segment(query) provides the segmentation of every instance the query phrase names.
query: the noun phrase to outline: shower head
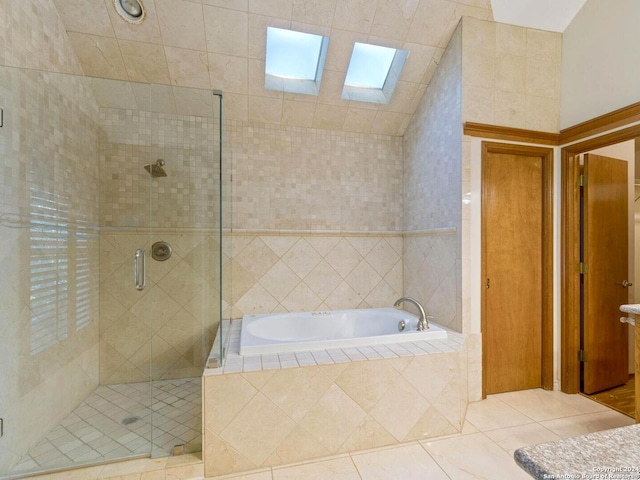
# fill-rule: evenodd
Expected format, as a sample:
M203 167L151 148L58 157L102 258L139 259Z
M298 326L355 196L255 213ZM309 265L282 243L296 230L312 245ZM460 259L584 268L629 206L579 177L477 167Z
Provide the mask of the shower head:
M144 167L147 172L149 172L152 177L153 178L166 177L167 175L163 167L165 165L165 161L163 159L159 159L153 164L145 165Z

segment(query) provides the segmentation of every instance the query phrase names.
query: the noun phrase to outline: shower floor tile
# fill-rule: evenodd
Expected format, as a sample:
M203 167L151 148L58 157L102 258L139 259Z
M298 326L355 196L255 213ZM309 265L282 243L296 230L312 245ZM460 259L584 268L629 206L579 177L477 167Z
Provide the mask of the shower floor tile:
M12 473L66 467L92 463L100 463L152 452L153 457L170 456L173 446L184 444L187 453L200 451L202 446L201 417L201 378L154 381L150 384L144 383L101 385L91 394L37 444L29 452L14 469Z

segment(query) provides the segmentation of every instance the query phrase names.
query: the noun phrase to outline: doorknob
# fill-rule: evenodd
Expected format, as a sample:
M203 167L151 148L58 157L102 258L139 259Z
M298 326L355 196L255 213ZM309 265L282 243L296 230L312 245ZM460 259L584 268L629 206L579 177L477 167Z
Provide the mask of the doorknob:
M625 280L620 284L623 288L627 288L632 286L634 284L626 280Z

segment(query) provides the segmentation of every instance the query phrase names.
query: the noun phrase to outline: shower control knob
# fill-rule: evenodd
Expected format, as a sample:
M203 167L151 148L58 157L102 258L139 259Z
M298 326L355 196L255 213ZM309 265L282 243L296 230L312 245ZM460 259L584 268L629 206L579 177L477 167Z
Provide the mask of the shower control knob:
M167 242L163 241L157 241L152 246L152 259L159 261L164 261L168 260L171 256L172 252L172 248Z

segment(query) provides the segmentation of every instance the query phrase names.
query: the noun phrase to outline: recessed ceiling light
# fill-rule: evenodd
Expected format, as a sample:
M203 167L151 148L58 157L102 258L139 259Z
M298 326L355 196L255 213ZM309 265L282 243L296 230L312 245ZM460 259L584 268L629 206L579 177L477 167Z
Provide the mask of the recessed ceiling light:
M346 99L374 103L387 104L390 100L409 52L386 47L355 42L341 98Z
M137 24L142 22L145 16L144 8L141 0L114 0L114 6L116 11L122 18L128 22Z
M297 93L318 95L318 93L328 46L328 37L272 27L267 27L267 43L265 69L265 88L275 90Z

